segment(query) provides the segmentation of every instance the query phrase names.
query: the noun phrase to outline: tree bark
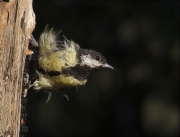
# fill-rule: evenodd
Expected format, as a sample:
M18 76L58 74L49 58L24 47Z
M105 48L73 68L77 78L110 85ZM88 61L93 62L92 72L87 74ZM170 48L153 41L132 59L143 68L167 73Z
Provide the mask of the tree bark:
M26 55L24 54L28 47L29 41L30 36L35 27L35 15L32 8L32 0L0 0L0 136L19 136L20 124L20 113L22 86L23 74L25 59Z

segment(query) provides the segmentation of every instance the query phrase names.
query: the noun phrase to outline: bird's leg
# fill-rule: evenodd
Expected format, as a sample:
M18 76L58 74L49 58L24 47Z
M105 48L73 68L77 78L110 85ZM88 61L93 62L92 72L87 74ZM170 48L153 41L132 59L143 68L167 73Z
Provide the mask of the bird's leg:
M38 43L33 36L32 34L29 40L30 44L34 47L39 47Z
M27 91L30 87L30 83L31 83L29 80L29 74L25 72L24 74L23 83L23 85L24 89L23 94L24 99L27 95Z
M69 100L67 92L63 91L61 91L62 95L65 97L66 97L67 100L69 101Z
M47 104L51 98L52 94L52 92L47 92L48 94L48 98L46 102Z

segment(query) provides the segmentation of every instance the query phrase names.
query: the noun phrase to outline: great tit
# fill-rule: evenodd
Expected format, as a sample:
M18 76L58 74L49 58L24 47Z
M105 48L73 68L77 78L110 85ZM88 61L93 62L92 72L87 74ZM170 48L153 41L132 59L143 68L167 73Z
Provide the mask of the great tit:
M35 68L39 78L37 80L36 79L32 85L35 90L39 90L42 89L48 91L58 91L65 88L77 87L80 86L85 85L88 79L89 75L96 71L108 68L113 70L113 67L108 64L107 63L105 58L102 54L90 49L86 49L80 48L80 46L71 40L68 40L65 36L63 41L59 41L59 32L55 32L53 28L49 29L46 27L44 31L40 36L39 41L38 43L34 42L38 48L38 54L35 63Z

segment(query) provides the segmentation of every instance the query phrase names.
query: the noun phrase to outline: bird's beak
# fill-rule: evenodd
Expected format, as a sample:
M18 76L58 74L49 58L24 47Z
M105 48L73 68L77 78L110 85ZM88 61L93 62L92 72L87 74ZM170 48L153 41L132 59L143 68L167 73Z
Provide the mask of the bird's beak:
M106 64L103 65L104 68L107 68L114 69L112 66L106 63Z

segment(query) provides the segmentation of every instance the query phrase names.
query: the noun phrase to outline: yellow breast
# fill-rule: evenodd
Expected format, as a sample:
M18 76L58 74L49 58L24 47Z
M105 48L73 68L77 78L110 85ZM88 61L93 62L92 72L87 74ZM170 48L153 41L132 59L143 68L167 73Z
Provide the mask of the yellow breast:
M78 62L76 57L76 53L75 51L65 50L61 50L63 51L59 51L51 53L50 52L47 56L46 54L40 55L38 57L39 65L46 71L59 71L61 72L63 68L72 67L74 67L77 63Z
M52 85L48 88L50 89L54 89L56 90L68 87L74 87L78 86L85 85L85 82L86 84L87 80L80 81L76 79L72 76L63 75L55 76L51 77L47 75L43 75L43 79L47 79L46 80L42 80L44 81L48 81L50 83L45 85ZM41 79L39 76L39 81L42 81ZM43 87L41 88L44 88L43 85L39 85ZM47 87L46 88L47 90Z

